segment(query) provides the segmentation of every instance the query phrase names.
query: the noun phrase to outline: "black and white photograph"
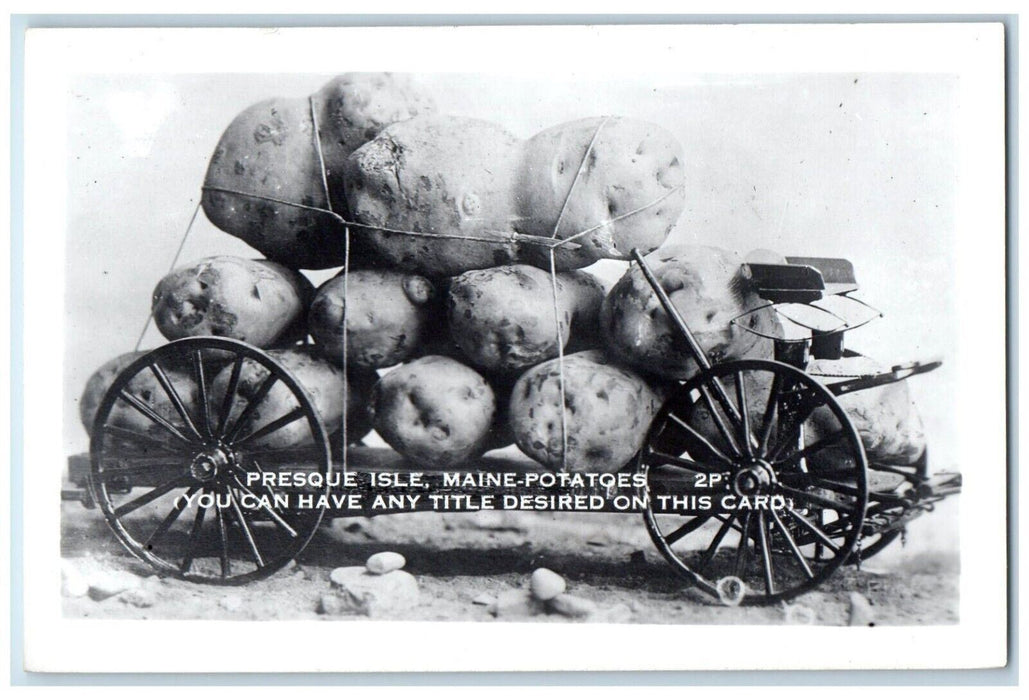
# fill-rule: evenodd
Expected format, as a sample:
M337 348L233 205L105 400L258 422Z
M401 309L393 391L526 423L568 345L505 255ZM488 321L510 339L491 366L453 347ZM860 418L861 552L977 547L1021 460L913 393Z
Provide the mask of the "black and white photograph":
M814 35L827 60L762 65L760 50L731 66L652 63L644 47L626 70L580 69L570 60L453 60L451 52L567 40L584 62L613 38L647 45L647 28L466 28L407 28L404 60L315 60L335 30L313 35L282 69L240 69L236 59L199 71L189 62L102 69L67 65L47 104L59 109L61 177L48 182L64 227L53 238L58 316L49 318L59 392L49 396L48 455L61 451L60 463L31 464L47 474L49 514L60 495L55 550L26 553L50 560L49 613L56 622L212 625L226 621L303 623L321 634L380 623L425 623L428 629L514 630L617 638L629 629L772 630L801 635L843 627L899 645L914 635L959 633L1001 600L975 582L1002 571L1004 482L1003 363L1003 90L976 106L995 121L970 125L969 79L952 66L833 60L824 36ZM703 36L662 26L648 36L673 53L690 39L754 46L746 28ZM1002 43L987 24L933 36L909 26L911 45ZM288 31L239 36L238 54L267 43L271 56L299 42ZM966 156L971 131L997 127L980 152L995 169L974 170ZM986 286L970 291L967 250L979 240ZM967 231L971 187L984 191L977 230ZM442 58L417 61L415 45L450 42ZM373 29L351 29L339 40L372 41ZM194 39L202 49L220 41L211 29ZM766 41L779 47L791 40L779 27ZM148 42L126 39L124 60Z

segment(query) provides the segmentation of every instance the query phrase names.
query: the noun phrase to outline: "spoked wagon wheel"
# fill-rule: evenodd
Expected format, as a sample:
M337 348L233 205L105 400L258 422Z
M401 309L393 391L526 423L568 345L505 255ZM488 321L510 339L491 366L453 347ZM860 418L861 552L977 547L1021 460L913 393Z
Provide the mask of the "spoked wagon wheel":
M830 391L802 371L786 364L763 360L742 360L717 364L686 382L666 401L653 421L636 467L646 477L648 506L644 513L646 527L657 547L681 575L710 594L747 603L768 603L790 599L821 584L848 559L861 533L868 496L865 452L853 425Z
M263 578L285 565L304 548L316 530L324 511L323 507L301 507L299 494L307 494L314 506L327 491L331 464L327 434L312 400L293 376L262 351L244 343L223 338L197 337L172 342L139 358L119 374L99 405L91 435L90 491L117 537L128 550L161 573L200 583L237 584ZM310 473L307 491L285 491L275 477L282 471Z

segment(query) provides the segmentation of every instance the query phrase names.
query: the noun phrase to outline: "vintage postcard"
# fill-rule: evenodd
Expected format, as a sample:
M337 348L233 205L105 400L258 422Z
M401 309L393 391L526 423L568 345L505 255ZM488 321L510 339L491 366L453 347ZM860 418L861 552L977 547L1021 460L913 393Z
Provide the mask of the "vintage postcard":
M971 24L32 30L27 37L25 127L25 626L27 667L39 671L629 670L991 667L1006 663L1005 172L1003 25ZM702 645L679 645L683 634L704 636ZM341 652L340 635L362 641Z

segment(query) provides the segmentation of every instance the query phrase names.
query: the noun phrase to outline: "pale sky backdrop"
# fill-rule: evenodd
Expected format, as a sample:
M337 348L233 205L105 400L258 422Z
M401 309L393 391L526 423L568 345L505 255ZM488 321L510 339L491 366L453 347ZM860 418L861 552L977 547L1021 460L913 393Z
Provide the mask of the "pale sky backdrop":
M853 334L847 345L888 363L942 355L946 362L938 372L911 380L911 387L925 419L934 468L952 468L954 375L957 329L953 323L956 166L956 82L951 76L926 74L659 75L599 82L574 75L516 76L440 74L417 77L434 94L442 112L491 120L524 137L561 122L593 115L624 115L652 121L672 131L685 147L687 207L669 244L692 241L744 252L764 247L789 255L847 257L854 263L863 298L881 309L886 317ZM224 128L241 109L270 96L304 97L324 85L330 75L166 75L84 76L74 82L69 97L67 264L64 433L67 452L86 450L89 440L78 419L77 399L91 372L113 356L131 349L147 317L151 290L167 270L199 195L208 160ZM200 214L179 264L215 253L259 257L244 244L214 227ZM621 273L624 263L604 263L601 273L610 280ZM162 337L151 327L143 347L158 346ZM309 273L316 285L334 272Z

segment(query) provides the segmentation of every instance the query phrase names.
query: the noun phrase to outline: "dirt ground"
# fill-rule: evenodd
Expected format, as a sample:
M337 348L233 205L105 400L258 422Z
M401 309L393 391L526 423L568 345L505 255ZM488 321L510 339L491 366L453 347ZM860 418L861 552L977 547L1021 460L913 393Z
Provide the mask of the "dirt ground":
M494 512L460 514L412 513L366 518L338 519L325 523L293 565L262 581L234 587L209 586L154 576L119 545L97 510L88 510L74 502L63 503L62 556L85 574L129 571L145 578L137 594L114 596L97 602L88 597L65 597L63 610L68 617L168 619L351 619L317 614L317 601L329 588L329 574L335 567L361 565L374 552L399 551L407 560L406 570L417 578L421 592L419 606L385 619L496 621L484 605L473 602L476 598L526 586L532 570L544 566L564 576L569 592L605 606L624 604L631 612L628 622L686 624L777 624L787 622L788 606L729 607L687 588L651 544L639 515ZM871 604L876 625L946 624L958 621L959 560L956 536L957 498L911 525L905 547L899 541L860 568L844 567L818 589L791 602L809 609L818 625L847 625L852 591L862 593ZM532 620L564 622L560 615L541 615Z

